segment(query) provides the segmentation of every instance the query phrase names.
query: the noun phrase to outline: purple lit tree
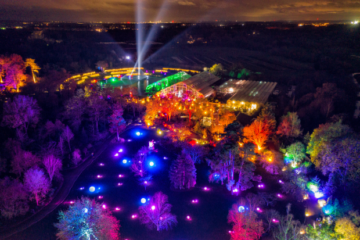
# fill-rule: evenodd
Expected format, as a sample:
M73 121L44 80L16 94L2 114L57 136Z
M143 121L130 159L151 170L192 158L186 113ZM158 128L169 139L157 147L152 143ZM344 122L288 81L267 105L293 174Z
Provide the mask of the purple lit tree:
M30 168L35 166L39 164L41 161L42 160L30 152L19 149L12 154L13 155L13 159L11 162L12 172L18 175L20 175Z
M119 228L120 229L119 221L113 216L109 210L103 208L101 204L94 202L96 201L82 196L81 200L76 200L73 205L71 205L67 211L59 211L59 218L58 216L59 223L54 224L58 230L56 235L58 239L62 240L75 239L88 239L111 240L120 240Z
M21 215L23 215L28 212L29 208L28 203L28 194L25 190L23 184L18 180L11 180L8 178L4 178L6 179L1 180L0 185L1 191L0 198L0 202L1 216L8 219Z
M146 225L150 229L156 228L157 231L166 230L170 229L173 226L177 224L176 216L171 213L171 204L168 203L168 199L167 195L166 195L161 192L157 192L154 196L151 197L147 205L141 206L139 208L139 213L141 223Z
M4 103L4 107L3 118L2 124L9 127L18 129L26 135L30 126L34 126L39 122L40 109L38 105L36 100L31 97L20 95L18 95L11 101Z
M130 169L134 172L135 176L137 176L144 177L146 173L145 168L145 162L146 158L149 153L149 149L147 146L143 146L137 153L134 158L133 161L132 166L131 164Z
M178 156L176 160L174 160L171 166L169 171L169 175L172 187L176 189L188 189L194 187L196 183L196 169L193 161L187 154L183 153L182 154Z
M82 122L86 107L86 102L83 96L74 96L73 98L69 99L65 106L64 118L69 120L71 124L72 127L77 130Z
M71 147L70 143L71 139L75 136L74 135L71 130L68 126L66 126L61 135L61 136L68 144L69 149L71 152Z
M60 175L60 171L62 168L62 161L53 155L47 155L43 160L43 164L49 176L50 181L51 183L54 176L58 176Z
M44 138L49 136L54 138L57 141L59 138L61 134L64 130L65 129L65 125L59 120L57 119L54 123L48 120L45 125L44 129L45 131L43 135Z
M36 167L30 169L25 172L24 179L24 184L26 189L31 195L35 200L37 205L39 206L40 201L44 198L50 189L50 183L48 179L40 168Z
M194 163L200 163L205 154L205 148L203 146L197 145L193 146L189 144L185 144L187 145L184 145L183 152L189 155L190 159L192 159Z
M113 106L113 112L111 116L109 116L108 120L110 124L110 132L114 133L115 131L117 134L117 139L119 142L119 132L120 132L125 129L126 125L126 123L123 117L123 110L120 104L117 104Z

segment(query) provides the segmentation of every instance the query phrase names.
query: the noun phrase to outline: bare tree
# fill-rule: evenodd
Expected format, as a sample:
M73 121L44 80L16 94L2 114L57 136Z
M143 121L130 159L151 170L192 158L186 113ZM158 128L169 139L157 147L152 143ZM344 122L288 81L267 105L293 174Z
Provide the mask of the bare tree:
M74 136L74 135L71 130L68 126L66 126L62 134L61 135L62 138L66 141L67 141L70 152L71 150L70 142L71 140Z
M24 181L25 187L35 200L37 205L39 206L39 202L43 199L50 189L50 183L48 179L40 168L36 167L34 168L28 169L24 176Z
M161 192L157 192L154 196L151 197L149 203L146 205L139 207L140 217L141 224L145 224L148 228L152 229L155 227L157 231L166 230L170 229L172 226L177 224L176 216L171 213L171 204L168 203L168 199L167 195L166 195Z
M62 167L62 161L54 156L55 155L47 155L43 160L43 164L49 176L50 180L51 183L53 178L53 177L60 174L60 171Z

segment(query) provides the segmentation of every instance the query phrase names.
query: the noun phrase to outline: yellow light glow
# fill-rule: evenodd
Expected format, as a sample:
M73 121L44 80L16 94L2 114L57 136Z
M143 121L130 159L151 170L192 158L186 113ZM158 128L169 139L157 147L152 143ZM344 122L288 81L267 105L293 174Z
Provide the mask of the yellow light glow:
M318 204L321 208L325 206L326 206L327 203L326 202L324 199L320 199L319 201L318 199Z

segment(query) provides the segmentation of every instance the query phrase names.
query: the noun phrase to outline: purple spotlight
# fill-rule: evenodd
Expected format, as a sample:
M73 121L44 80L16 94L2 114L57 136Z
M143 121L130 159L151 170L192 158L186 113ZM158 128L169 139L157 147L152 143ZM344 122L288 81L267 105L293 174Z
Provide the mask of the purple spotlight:
M97 177L98 179L104 177L101 175L97 175Z
M99 166L104 166L104 163L100 163Z
M118 206L117 208L116 206L115 211L120 211L121 210Z
M153 211L157 208L154 206L155 205L151 206L151 210Z
M120 174L117 176L120 178L124 177L124 175Z
M285 183L281 180L277 181L281 184L283 184Z
M264 188L264 184L259 184L258 187L259 188L261 189Z
M193 199L192 202L194 204L198 203L198 199Z
M191 221L192 219L188 214L186 217L186 220Z
M276 223L280 222L276 219L274 218L273 217L272 222Z
M122 183L118 183L117 186L122 186L124 184Z
M204 187L203 190L205 191L209 191L211 189L207 187Z
M277 197L282 198L283 196L281 194L277 194Z
M118 157L120 155L117 153L113 156Z
M148 183L148 181L144 181L144 184L147 185Z
M103 196L98 196L98 199L103 199Z
M107 208L105 204L103 204L102 207L104 209L106 209Z
M120 148L118 152L123 152L123 151L122 147L121 150Z
M84 190L84 187L80 187L79 190Z
M131 217L132 219L136 219L137 217L136 213L135 215L134 213Z
M232 190L234 193L238 193L240 191L236 188Z
M262 210L258 207L255 209L259 212L262 212Z

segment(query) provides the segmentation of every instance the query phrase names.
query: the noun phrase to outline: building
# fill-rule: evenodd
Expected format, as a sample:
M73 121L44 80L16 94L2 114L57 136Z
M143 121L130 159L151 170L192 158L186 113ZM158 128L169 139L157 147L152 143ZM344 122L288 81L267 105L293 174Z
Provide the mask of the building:
M262 105L266 103L270 95L271 95L277 84L276 82L257 81L239 80L230 80L223 84L219 88L219 92L223 94L228 95L227 107L235 110L240 111L246 114L251 115L259 109Z
M160 91L161 95L173 94L179 97L183 97L185 96L191 98L200 98L207 97L211 95L216 91L210 86L219 80L220 78L208 72L202 72L191 77L183 81L179 82Z

